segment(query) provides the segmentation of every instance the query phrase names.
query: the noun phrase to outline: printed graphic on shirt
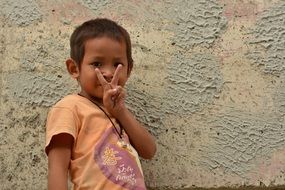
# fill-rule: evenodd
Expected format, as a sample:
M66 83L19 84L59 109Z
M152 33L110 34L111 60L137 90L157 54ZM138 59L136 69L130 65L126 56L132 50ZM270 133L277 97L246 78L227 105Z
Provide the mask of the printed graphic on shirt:
M112 148L106 147L102 156L103 161L103 165L117 165L118 161L117 163L117 160L121 160L122 159L121 157L117 157L114 155L118 153L118 151L114 151Z
M96 145L95 149L94 158L98 165L101 170L106 177L107 178L114 183L123 187L130 190L146 190L143 177L135 157L129 152L127 148L123 148L119 146L117 142L110 142L110 137L116 134L114 128L108 128L105 132L100 140L100 142ZM116 136L116 141L118 140Z

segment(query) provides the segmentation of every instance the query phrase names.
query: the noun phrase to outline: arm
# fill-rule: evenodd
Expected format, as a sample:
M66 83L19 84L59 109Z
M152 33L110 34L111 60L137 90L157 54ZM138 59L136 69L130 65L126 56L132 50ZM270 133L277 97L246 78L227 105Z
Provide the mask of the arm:
M67 190L68 188L68 172L71 156L71 149L73 142L73 138L70 134L63 133L53 137L48 148L49 149L48 154L48 190Z
M147 159L151 159L154 155L156 151L156 146L155 141L152 135L138 122L130 111L126 108L122 110L121 110L120 114L117 117L117 118L122 126L129 136L130 140L140 156L143 158Z
M124 129L129 136L133 146L138 152L140 156L146 159L151 159L154 155L156 151L156 145L154 139L150 133L137 121L131 112L126 108L125 103L125 92L122 86L118 85L119 78L119 74L122 68L122 65L119 65L116 70L111 82L110 84L105 80L99 69L95 69L96 74L104 90L103 98L103 102L104 106L108 111L111 114L117 119L118 119Z

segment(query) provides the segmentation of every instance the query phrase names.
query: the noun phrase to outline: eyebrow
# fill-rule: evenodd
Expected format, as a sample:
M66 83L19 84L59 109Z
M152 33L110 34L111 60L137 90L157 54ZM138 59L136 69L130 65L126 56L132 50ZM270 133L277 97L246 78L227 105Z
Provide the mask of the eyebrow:
M95 57L91 57L90 60L104 59L104 57L100 56L93 56Z
M106 59L105 58L101 56L96 56L92 57L89 59L93 61L94 60L99 60L97 59L102 60ZM120 57L117 57L113 59L116 61L121 60L124 58Z

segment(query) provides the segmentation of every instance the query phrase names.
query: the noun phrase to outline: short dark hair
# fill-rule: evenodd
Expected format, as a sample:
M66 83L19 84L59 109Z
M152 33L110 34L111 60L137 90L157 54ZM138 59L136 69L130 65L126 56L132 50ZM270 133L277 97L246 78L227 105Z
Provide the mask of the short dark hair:
M97 18L85 22L76 28L72 34L70 38L70 56L76 63L79 67L80 68L81 63L83 59L85 52L85 44L87 40L94 38L106 36L116 40L120 42L124 41L126 45L126 49L128 65L128 73L130 73L132 69L133 65L132 53L131 46L131 42L129 34L124 28L115 22L111 20L104 18Z

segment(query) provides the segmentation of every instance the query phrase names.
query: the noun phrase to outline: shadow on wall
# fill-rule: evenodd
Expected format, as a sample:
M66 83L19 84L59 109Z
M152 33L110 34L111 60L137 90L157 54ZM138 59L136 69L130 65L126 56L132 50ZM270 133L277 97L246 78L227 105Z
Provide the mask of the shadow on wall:
M285 190L285 186L278 186L274 187L241 187L231 188L227 187L213 188L199 188L195 187L191 188L183 188L175 189L166 187L162 188L149 188L149 190Z

